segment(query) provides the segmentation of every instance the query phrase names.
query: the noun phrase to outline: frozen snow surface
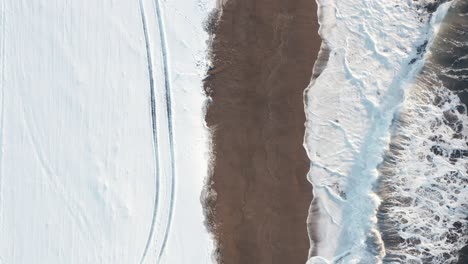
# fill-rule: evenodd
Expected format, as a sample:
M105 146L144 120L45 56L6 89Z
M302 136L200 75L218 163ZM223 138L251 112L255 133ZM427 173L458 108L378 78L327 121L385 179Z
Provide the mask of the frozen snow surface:
M90 0L70 1L54 0L42 1L2 0L0 17L0 216L0 263L81 263L212 263L213 242L205 227L200 195L207 171L208 137L204 124L202 80L204 73L207 35L202 28L202 22L215 3L211 0Z
M433 7L436 1L319 0L320 34L330 53L328 62L322 73L313 81L306 91L306 112L307 116L305 146L312 163L308 177L314 187L315 200L313 205L318 212L308 218L314 229L312 235L311 258L308 263L352 263L369 264L382 263L385 253L384 244L377 224L377 211L381 201L375 190L379 174L378 167L382 162L390 141L392 123L405 99L405 87L421 69L424 63L424 49L433 39L445 14L451 3L442 4L434 13L426 6Z

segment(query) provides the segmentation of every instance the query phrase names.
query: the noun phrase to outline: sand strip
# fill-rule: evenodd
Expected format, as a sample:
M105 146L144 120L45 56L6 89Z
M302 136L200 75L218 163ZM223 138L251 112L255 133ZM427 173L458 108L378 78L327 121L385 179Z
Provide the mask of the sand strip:
M208 106L206 121L213 133L214 166L212 170L212 184L210 188L217 193L216 199L205 201L211 212L208 216L209 224L213 227L219 246L219 263L253 264L268 263L306 263L309 247L306 220L312 197L312 188L306 177L309 167L309 161L303 147L304 126L305 118L303 100L303 92L310 82L313 65L320 47L321 40L318 34L317 9L315 0L230 0L224 5L220 21L215 29L212 47L214 65L205 81L205 89L213 100Z

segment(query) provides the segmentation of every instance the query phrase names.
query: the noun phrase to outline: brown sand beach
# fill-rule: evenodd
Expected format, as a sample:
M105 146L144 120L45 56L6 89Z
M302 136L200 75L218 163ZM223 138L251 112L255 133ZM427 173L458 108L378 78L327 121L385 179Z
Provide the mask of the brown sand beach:
M220 18L213 33L212 54L213 66L205 80L205 89L212 99L207 108L206 122L213 133L213 167L211 173L211 185L207 188L216 192L215 198L206 201L208 223L214 232L218 245L218 261L225 264L306 263L309 247L306 220L312 196L312 188L306 177L309 167L309 161L303 147L304 126L305 118L303 100L303 91L310 82L313 65L320 47L321 40L318 35L317 10L315 0L229 0L224 2Z

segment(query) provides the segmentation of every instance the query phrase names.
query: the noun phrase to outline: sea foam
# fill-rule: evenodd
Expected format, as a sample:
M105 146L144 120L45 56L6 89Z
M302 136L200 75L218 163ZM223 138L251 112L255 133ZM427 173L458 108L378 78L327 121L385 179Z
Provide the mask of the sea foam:
M436 33L438 24L445 13L448 7L436 9L438 3L431 1L402 1L397 3L388 1L367 1L319 0L320 34L329 54L325 69L316 65L315 69L321 69L320 74L314 74L314 78L305 93L306 114L307 118L306 127L305 146L312 164L308 176L314 188L314 196L308 221L310 229L311 247L309 263L382 263L385 253L384 245L378 226L377 211L381 201L375 189L379 175L378 167L383 161L384 154L390 141L392 120L394 120L405 98L405 87L423 67L424 48Z
M468 184L467 167L468 150L467 145L468 133L466 126L468 120L466 105L468 101L466 96L468 64L465 57L468 51L468 45L463 38L467 34L465 13L468 3L461 1L455 1L449 10L434 41L428 47L424 67L415 80L407 87L406 98L400 110L399 118L394 122L392 139L384 163L379 167L381 180L378 186L379 194L383 200L379 212L379 226L384 238L386 251L385 263L467 263L460 260L458 252L466 245L468 232L467 221L468 198L466 188Z

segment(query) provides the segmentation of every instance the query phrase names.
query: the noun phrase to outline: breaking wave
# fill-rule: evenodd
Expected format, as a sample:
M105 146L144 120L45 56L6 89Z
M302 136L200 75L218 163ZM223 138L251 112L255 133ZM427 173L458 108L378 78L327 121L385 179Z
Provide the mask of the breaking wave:
M458 253L466 243L466 220L467 202L464 194L465 178L468 167L463 158L468 157L467 132L462 124L468 119L465 103L461 98L462 90L451 88L454 82L444 83L445 79L466 81L466 69L445 66L446 57L436 55L438 49L445 50L439 42L453 42L460 46L456 36L443 36L447 26L459 23L462 27L467 23L444 20L446 13L465 8L447 1L369 1L319 0L320 33L328 60L321 60L314 70L314 78L305 93L306 125L305 147L312 164L307 178L315 188L308 221L311 246L309 263L448 263L459 261ZM466 63L468 57L461 57L461 62ZM452 57L460 56L456 51Z
M459 257L459 253L468 241L468 160L468 120L467 111L468 67L467 18L468 4L464 1L458 1L453 4L440 28L439 32L429 50L424 67L416 79L407 89L407 97L400 111L399 118L395 121L393 135L389 150L380 168L381 178L379 193L383 201L379 211L379 222L385 243L386 255L384 262L393 263L465 263Z

